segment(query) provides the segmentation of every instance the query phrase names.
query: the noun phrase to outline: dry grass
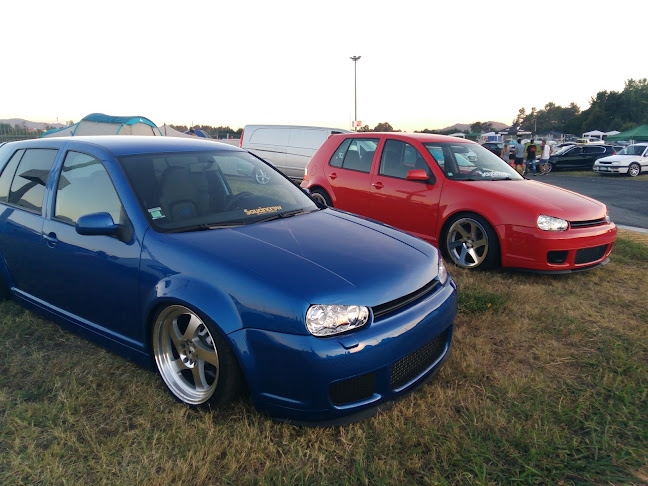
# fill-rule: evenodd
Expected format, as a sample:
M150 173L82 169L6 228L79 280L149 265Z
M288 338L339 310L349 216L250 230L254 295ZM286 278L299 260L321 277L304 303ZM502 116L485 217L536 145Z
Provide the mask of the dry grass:
M441 372L429 384L376 417L346 427L304 428L276 423L257 413L246 399L218 412L194 412L172 400L155 375L113 355L9 302L0 307L0 484L378 484L647 484L648 472L648 245L629 239L623 231L609 266L589 272L565 276L544 276L501 271L482 273L451 271L460 288L460 310L457 318L453 355Z

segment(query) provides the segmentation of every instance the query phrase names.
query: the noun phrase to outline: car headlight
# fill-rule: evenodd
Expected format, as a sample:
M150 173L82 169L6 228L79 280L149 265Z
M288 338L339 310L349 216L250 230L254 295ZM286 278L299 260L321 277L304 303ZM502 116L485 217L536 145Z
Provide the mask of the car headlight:
M611 223L611 219L609 215L609 210L606 210L606 212L605 219L607 224L610 224Z
M537 226L541 229L545 231L565 231L568 227L568 222L565 220L545 215L540 215L537 219Z
M306 324L310 333L318 337L338 334L353 329L361 327L367 323L369 319L369 310L366 306L346 305L318 305L310 306L306 314Z
M446 265L440 252L439 251L438 260L438 278L439 282L443 285L445 285L448 280L448 276L449 276Z

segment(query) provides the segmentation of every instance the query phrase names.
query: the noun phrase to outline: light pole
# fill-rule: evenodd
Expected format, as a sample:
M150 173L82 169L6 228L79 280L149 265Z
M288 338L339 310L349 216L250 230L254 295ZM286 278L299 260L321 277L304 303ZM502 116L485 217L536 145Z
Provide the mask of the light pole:
M354 100L355 104L354 123L354 130L357 131L357 61L362 58L360 57L362 56L353 56L349 58L354 62Z

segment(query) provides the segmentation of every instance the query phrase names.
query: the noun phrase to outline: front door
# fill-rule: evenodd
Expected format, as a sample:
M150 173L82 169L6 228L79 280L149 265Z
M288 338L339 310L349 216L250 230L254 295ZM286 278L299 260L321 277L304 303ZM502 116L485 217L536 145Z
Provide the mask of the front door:
M387 139L383 146L377 173L373 176L370 190L369 217L396 227L432 243L436 243L438 206L441 192L441 181L436 181L426 159L418 149L409 143L399 140ZM412 180L407 179L408 172L415 169L424 170L428 175L428 181Z

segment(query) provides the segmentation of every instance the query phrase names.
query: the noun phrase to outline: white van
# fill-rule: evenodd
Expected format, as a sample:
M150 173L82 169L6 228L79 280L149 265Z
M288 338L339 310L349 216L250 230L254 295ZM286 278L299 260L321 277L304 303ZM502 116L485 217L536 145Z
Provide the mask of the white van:
M306 165L310 159L331 134L350 133L348 130L332 128L303 126L271 125L246 125L241 138L240 147L249 151L273 164L278 169L288 176L294 179L302 179Z

